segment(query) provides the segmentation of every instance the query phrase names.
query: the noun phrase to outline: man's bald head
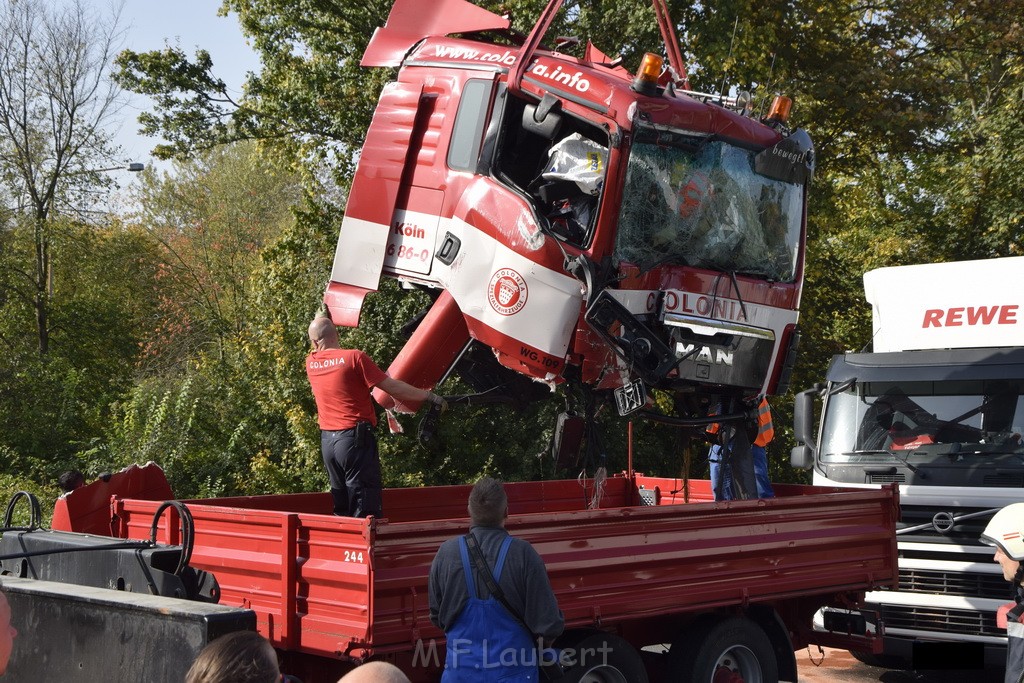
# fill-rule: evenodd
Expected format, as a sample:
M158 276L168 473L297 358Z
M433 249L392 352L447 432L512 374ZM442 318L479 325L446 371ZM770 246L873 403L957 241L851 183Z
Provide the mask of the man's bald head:
M409 678L395 666L381 661L373 661L357 667L340 679L337 683L409 683Z
M340 348L337 329L330 318L326 316L318 316L311 322L308 331L309 338L316 350L322 350L330 348Z

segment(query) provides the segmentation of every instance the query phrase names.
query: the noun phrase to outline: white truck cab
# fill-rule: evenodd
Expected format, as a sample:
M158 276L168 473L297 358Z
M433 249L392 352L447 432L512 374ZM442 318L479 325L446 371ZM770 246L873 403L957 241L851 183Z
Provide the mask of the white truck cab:
M835 355L823 384L798 395L794 413L796 446L792 456L793 465L813 469L814 484L854 486L899 485L902 519L897 532L900 573L899 590L871 593L868 601L884 623L885 649L882 663L908 663L922 669L937 652L960 659L966 668L985 665L997 668L1005 664L1005 630L996 624L996 610L1010 598L1010 587L992 559L992 549L977 538L994 511L1024 498L1024 257L892 267L865 273L864 290L873 312L872 352ZM812 425L814 397L822 397L820 425L815 435Z

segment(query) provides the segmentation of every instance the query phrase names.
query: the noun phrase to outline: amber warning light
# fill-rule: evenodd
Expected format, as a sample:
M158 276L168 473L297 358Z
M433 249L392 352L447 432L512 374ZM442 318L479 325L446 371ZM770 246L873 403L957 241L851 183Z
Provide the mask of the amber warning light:
M792 105L792 99L784 96L775 96L766 119L771 122L787 123L790 116Z
M652 96L658 95L658 80L661 74L663 67L663 58L657 54L651 53L646 53L643 58L633 82L632 87L635 91L645 95Z

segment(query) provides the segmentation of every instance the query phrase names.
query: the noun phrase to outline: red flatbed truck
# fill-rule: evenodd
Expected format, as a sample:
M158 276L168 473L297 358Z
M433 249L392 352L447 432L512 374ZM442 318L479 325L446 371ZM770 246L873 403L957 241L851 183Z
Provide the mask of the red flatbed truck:
M543 557L566 622L566 633L556 646L575 648L610 646L610 654L570 669L566 681L713 681L718 670L730 668L736 681L798 680L794 652L812 644L873 650L878 633L864 633L858 609L866 591L896 586L895 527L899 514L897 489L861 490L778 484L776 498L713 503L708 481L689 481L687 502L681 480L624 474L607 478L595 509L592 482L584 489L577 480L508 483L510 533L530 541ZM280 650L283 669L309 683L331 682L362 661L382 659L396 664L415 682L438 681L444 659L443 634L428 622L427 578L431 560L442 541L466 532L468 485L384 490L385 519L333 517L327 492L184 501L193 521L190 564L217 577L220 604L255 611L257 627ZM160 501L110 496L104 515L75 499L100 500L108 485L97 482L98 491L59 500L56 520L69 531L102 531L105 524L120 539L148 539ZM162 515L155 538L172 546L184 544L178 514ZM822 608L834 608L829 624L843 633L813 630L813 615Z

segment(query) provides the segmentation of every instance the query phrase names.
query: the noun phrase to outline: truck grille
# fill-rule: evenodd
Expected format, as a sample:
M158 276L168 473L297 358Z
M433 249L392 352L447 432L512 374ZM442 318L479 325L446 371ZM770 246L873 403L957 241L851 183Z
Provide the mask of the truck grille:
M1017 473L1008 473L1004 474L986 474L983 479L983 486L1018 488L1024 488L1024 475Z
M899 537L901 541L933 542L937 544L959 544L976 547L981 560L990 562L992 557L992 547L980 545L978 538L996 509L981 508L958 508L952 505L947 507L906 505L901 508L901 520L898 524L898 530L925 525L924 527L908 534L902 532ZM953 527L940 535L931 525L937 513L951 514L959 518ZM975 517L965 518L964 515L982 512L989 512ZM941 547L937 545L936 551L941 552Z
M896 605L880 605L879 611L886 627L950 634L965 634L998 637L1006 637L1006 631L997 627L995 614L988 612L981 613L971 611L947 609L932 607L912 607Z
M950 572L900 568L899 573L899 590L906 592L989 598L1009 601L1011 597L1011 590L1001 574L954 573Z
M897 483L905 483L906 480L905 473L901 472L894 473L872 473L867 475L868 483L876 484Z

